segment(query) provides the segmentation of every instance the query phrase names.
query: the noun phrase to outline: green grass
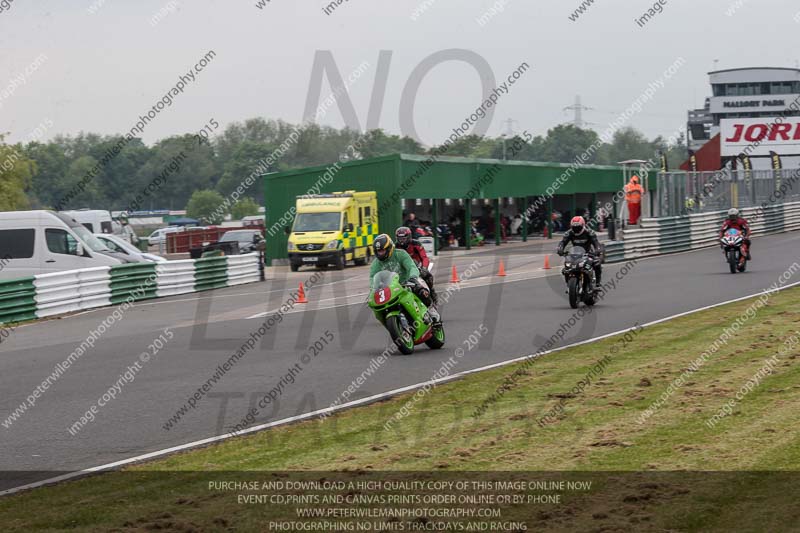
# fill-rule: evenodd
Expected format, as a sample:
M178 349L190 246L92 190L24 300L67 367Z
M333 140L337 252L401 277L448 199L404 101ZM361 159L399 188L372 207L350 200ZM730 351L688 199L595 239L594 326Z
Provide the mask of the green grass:
M800 369L797 348L782 356L774 371L712 430L704 424L800 327L800 289L780 292L694 375L644 424L636 419L753 301L745 301L646 328L624 346L617 337L551 354L539 360L483 416L473 420L471 413L515 368L509 365L436 388L415 404L411 414L386 431L383 424L411 398L412 394L335 415L325 421L313 420L267 431L129 468L0 499L0 522L4 531L57 530L105 531L190 530L264 530L264 519L282 512L272 507L238 505L235 495L207 489L210 479L266 479L246 472L306 471L316 480L321 472L357 472L379 477L402 471L417 477L479 471L564 472L537 476L558 479L592 479L600 490L568 496L569 506L509 509L507 516L529 521L529 529L590 529L786 531L800 520L797 501L800 460L800 431L797 426L800 403ZM562 417L542 427L536 422L616 345L617 349L603 373L580 394L567 400ZM754 471L786 471L784 476L747 475ZM726 471L732 474L694 474L674 471ZM759 512L764 506L784 512Z

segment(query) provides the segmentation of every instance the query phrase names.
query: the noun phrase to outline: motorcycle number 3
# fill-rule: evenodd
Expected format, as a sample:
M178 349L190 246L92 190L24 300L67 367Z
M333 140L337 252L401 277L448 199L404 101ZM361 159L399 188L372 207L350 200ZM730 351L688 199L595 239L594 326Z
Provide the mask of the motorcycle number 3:
M388 300L388 296L389 290L385 288L384 288L382 289L381 289L375 293L375 299L376 303L380 304L384 303Z

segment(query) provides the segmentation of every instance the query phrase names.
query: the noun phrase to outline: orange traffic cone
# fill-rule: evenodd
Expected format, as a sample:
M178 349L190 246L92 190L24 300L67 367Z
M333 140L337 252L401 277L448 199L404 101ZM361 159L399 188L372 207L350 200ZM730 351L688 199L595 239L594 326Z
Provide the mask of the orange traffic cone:
M546 255L544 261L544 269L551 269L549 258L549 255Z
M500 262L499 270L497 276L500 277L506 277L506 272L504 262L502 259Z
M458 275L457 270L455 265L453 265L452 270L452 274L450 282L453 283L460 283L460 280Z
M299 289L298 298L296 303L300 304L304 304L308 303L308 302L305 295L304 286L302 282L299 285Z

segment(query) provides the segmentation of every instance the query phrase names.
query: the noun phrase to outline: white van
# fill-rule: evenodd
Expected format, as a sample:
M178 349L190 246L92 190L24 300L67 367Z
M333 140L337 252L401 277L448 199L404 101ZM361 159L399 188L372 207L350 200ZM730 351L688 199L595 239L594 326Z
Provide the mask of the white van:
M110 211L82 209L81 210L61 211L66 215L76 220L89 230L90 233L100 233L113 234L113 228L112 219Z
M46 273L103 266L111 266L128 262L123 259L114 257L114 253L92 235L85 227L66 215L50 211L41 210L37 211L22 211L0 212L0 279L11 279Z

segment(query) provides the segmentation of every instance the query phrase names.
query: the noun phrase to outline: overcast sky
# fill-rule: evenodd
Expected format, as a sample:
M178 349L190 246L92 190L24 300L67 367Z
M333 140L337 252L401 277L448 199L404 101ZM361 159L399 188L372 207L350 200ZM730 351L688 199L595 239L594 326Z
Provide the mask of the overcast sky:
M680 57L686 61L629 123L649 136L668 135L685 124L687 109L700 107L710 91L707 74L719 59L718 68L753 66L795 67L800 56L800 25L794 19L800 5L790 0L668 0L662 12L641 28L635 21L653 4L645 1L597 0L574 22L568 18L581 0L347 0L328 16L322 0L271 0L260 10L253 0L15 0L0 13L0 131L8 131L12 142L24 140L44 121L51 123L44 138L86 131L108 134L127 132L208 50L217 56L143 132L147 143L175 134L200 130L212 117L222 125L258 116L298 123L303 115L315 53L330 49L344 77L366 61L370 66L348 91L364 128L381 50L393 51L379 126L392 133L400 133L400 98L410 74L427 56L448 49L466 49L487 60L499 84L523 61L532 66L500 101L487 133L497 135L506 130L505 119L514 119L513 130L539 134L572 118L563 109L580 93L585 105L595 108L584 115L600 131ZM414 117L421 142L438 144L482 102L479 73L467 63L452 61L436 66L424 80L416 99ZM345 122L335 106L320 122L339 127ZM12 83L41 53L40 65L14 88ZM482 27L476 21L494 5L504 7ZM150 23L160 10L163 16L155 26ZM731 16L725 13L738 4L742 6ZM427 8L415 21L415 10ZM326 81L322 97L331 92Z

